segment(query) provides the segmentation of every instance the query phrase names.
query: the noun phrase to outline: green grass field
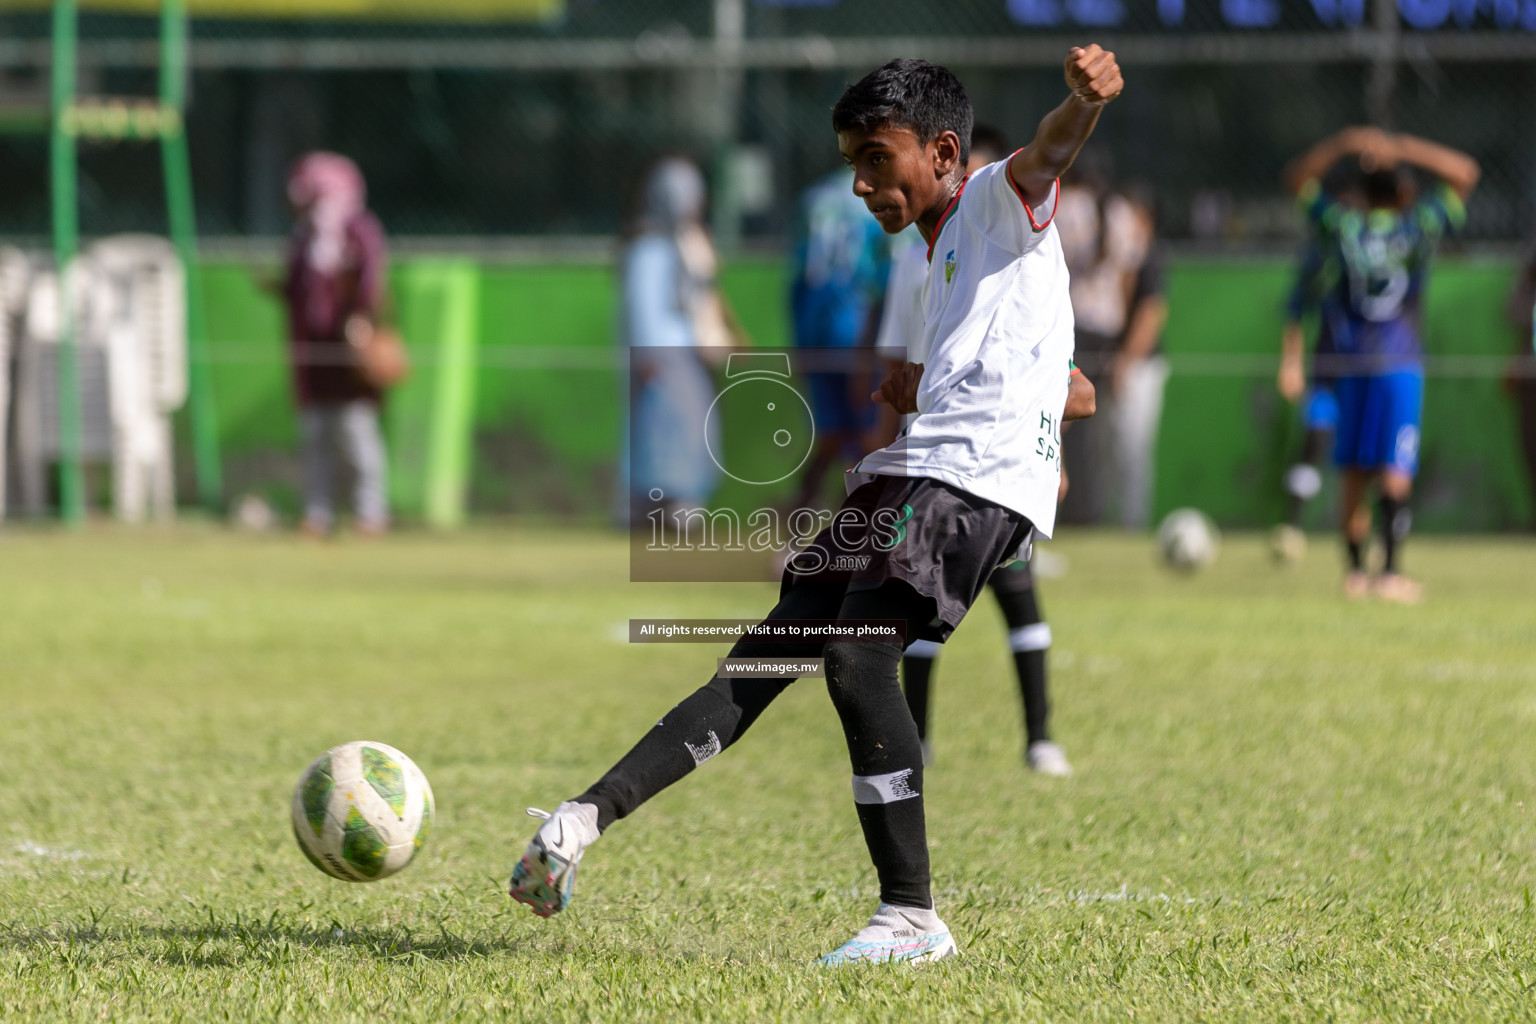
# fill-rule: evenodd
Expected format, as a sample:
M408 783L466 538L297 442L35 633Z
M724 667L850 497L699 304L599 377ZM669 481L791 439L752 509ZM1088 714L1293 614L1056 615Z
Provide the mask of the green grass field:
M1273 571L1257 538L1231 537L1218 567L1192 580L1162 574L1143 539L1077 535L1054 543L1072 570L1042 587L1053 631L1056 731L1079 771L1071 781L1037 779L1022 771L1020 717L998 612L985 597L939 664L935 732L939 759L925 783L938 906L961 942L963 957L925 968L816 969L808 962L864 923L876 897L852 808L841 730L818 682L794 687L740 745L611 830L586 858L571 911L545 923L505 898L504 880L535 824L521 812L580 791L666 709L706 678L720 647L621 643L627 617L747 617L767 609L771 587L627 585L624 546L613 535L526 530L312 547L282 538L96 529L77 535L10 532L0 545L0 1020L370 1021L529 1020L1431 1020L1536 1019L1536 916L1532 896L1536 803L1536 548L1529 541L1416 539L1407 557L1431 594L1417 609L1343 603L1332 548L1318 545L1300 572ZM321 876L297 852L287 818L291 787L308 761L331 744L363 737L399 745L428 772L440 803L436 832L416 865L383 883L353 886Z

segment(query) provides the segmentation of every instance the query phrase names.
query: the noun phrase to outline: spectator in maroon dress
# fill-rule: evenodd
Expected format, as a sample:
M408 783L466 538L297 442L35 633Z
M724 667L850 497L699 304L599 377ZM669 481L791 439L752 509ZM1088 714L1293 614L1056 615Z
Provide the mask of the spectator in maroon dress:
M297 221L290 248L284 291L302 437L304 481L304 532L317 536L328 534L335 525L334 498L338 450L356 474L354 509L359 532L381 534L388 526L386 490L387 459L379 421L381 392L363 379L348 339L372 328L383 303L386 248L382 226L366 206L366 188L359 169L350 159L330 152L313 152L300 159L290 174L286 190Z

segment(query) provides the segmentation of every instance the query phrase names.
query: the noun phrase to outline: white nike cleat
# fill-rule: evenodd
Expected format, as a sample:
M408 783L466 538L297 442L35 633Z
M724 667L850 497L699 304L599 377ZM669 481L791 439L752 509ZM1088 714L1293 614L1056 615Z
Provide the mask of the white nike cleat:
M1041 774L1056 777L1067 777L1072 776L1073 770L1065 755L1063 748L1054 742L1042 740L1030 743L1027 747L1025 761L1030 770Z
M855 963L888 963L901 962L924 963L958 955L958 948L948 929L932 909L904 908L881 904L867 926L837 949L819 958L816 962L822 965L841 965Z
M512 873L509 889L512 898L529 906L537 916L547 918L564 909L569 904L577 868L585 849L599 838L597 822L598 810L594 804L567 801L560 804L553 814L534 808L526 809L529 815L546 819L531 841L524 855Z

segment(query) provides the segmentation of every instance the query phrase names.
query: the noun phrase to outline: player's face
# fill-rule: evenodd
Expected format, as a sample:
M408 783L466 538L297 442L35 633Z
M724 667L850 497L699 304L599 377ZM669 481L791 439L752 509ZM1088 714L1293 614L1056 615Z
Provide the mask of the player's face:
M868 133L839 132L839 148L845 160L855 171L854 190L887 233L898 234L947 196L942 183L954 162L952 155L946 163L944 152L950 132L924 146L910 130L889 126L882 126Z

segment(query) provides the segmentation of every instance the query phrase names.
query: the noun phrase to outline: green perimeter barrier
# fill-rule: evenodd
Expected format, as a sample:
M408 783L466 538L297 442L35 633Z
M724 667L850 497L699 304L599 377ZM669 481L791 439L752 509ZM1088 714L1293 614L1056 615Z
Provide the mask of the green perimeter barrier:
M412 374L386 400L386 425L391 457L390 498L396 514L441 528L460 526L466 518L476 371L476 350L479 338L481 273L479 267L468 261L423 261L400 268L392 279L400 328L413 361Z
M603 519L608 514L621 430L621 380L614 359L614 275L610 265L476 265L466 260L399 260L391 277L400 320L416 366L409 381L391 395L387 420L393 469L392 498L401 517L451 526L469 512ZM1280 478L1300 443L1299 411L1280 400L1273 387L1282 303L1292 273L1286 260L1176 260L1169 272L1170 317L1164 344L1172 365L1159 443L1155 504L1158 515L1185 504L1203 508L1227 526L1267 526L1281 513ZM212 261L204 276L221 442L231 495L257 490L288 511L297 510L297 442L280 307L245 263ZM1463 376L1431 377L1427 389L1420 491L1415 501L1418 524L1434 530L1510 529L1529 523L1533 506L1520 472L1512 407L1484 365ZM1501 357L1515 348L1501 311L1515 268L1504 261L1446 260L1436 268L1425 309L1426 342L1432 355ZM722 288L756 345L783 345L788 337L785 272L780 261L739 260L722 274ZM1313 503L1313 526L1331 526L1331 501Z

